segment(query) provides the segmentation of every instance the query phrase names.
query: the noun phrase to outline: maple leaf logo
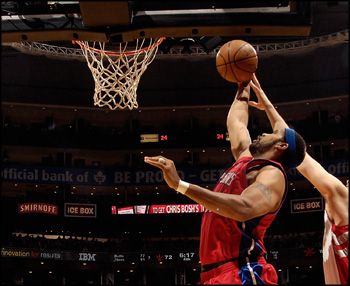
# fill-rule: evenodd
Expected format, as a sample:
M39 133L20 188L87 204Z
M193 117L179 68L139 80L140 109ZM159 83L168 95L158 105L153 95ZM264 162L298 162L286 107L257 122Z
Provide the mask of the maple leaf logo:
M314 248L310 247L304 249L304 254L306 257L310 257L314 255L315 253L315 252Z

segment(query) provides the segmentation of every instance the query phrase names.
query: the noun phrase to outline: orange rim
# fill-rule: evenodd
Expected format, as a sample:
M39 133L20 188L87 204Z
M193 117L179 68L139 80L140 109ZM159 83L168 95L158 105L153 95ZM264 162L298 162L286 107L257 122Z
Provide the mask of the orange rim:
M114 54L115 56L122 55L127 55L125 56L133 55L137 53L142 53L154 48L162 43L165 38L166 37L160 37L158 40L151 45L138 50L122 52L118 52L108 51L109 50L103 51L101 50L96 48L92 48L86 45L81 41L77 40L72 40L73 45L74 44L77 44L82 48L89 50L95 53L105 53L105 54L113 56Z

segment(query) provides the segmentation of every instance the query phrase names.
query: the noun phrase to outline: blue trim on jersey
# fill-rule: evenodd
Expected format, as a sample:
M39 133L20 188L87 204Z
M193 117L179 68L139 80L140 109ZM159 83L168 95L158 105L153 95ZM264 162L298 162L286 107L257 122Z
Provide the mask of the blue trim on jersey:
M249 220L244 222L244 230L243 227L243 223L237 223L242 235L241 240L239 247L239 257L244 257L248 256L248 252L252 245L252 241L254 240L254 247L249 256L253 257L252 258L264 255L265 245L260 245L257 238L253 236L253 233L259 225L261 221L268 215L273 216L270 223L274 222L275 216L281 207L287 195L288 190L288 186L287 177L285 172L282 166L278 163L274 161L263 159L253 159L247 164L246 169L246 174L253 170L260 169L268 165L271 165L278 168L283 172L285 180L285 188L281 202L277 210ZM242 265L246 262L241 260L239 263Z
M241 239L239 257L244 257L248 256L248 252L252 244L252 239L254 239L254 248L251 253L250 256L255 257L263 255L264 250L260 244L258 243L258 239L251 234L254 230L259 224L260 220L264 218L264 216L260 216L260 217L255 218L245 222L245 227L244 231L243 228L242 224L244 223L239 223L238 226L241 232L242 237Z
M247 265L245 265L240 268L239 275L242 282L242 285L263 285L265 284L261 277L262 269L263 271L263 266L257 262L254 262L250 263L250 268L252 269L254 277L255 277L255 281L253 281L251 271Z

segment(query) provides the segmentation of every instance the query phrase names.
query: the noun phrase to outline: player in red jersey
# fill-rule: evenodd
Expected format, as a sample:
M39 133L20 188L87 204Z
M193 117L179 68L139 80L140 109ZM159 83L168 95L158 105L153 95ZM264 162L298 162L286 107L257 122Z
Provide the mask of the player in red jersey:
M202 267L201 278L201 284L277 284L278 277L274 267L266 262L264 256L266 252L263 239L266 231L271 224L282 204L287 192L287 179L285 170L300 164L305 154L305 141L293 130L277 124L273 125L273 133L269 134L264 133L252 142L247 128L249 115L248 110L249 105L250 87L240 84L234 100L227 116L227 125L231 146L232 153L236 161L229 169L225 171L212 191L202 187L182 181L179 176L173 161L162 156L144 157L145 162L161 169L166 183L172 188L204 206L208 211L203 214L201 229L200 246L200 258Z
M325 200L325 205L324 220L325 224L323 242L323 264L325 284L344 284L348 285L348 245L349 241L348 236L348 188L337 178L325 170L325 168L307 153L304 159L297 169L302 175L316 187ZM286 127L288 126L271 103L262 89L255 75L251 84L259 102L250 102L249 104L265 111L271 123L276 125L276 122Z

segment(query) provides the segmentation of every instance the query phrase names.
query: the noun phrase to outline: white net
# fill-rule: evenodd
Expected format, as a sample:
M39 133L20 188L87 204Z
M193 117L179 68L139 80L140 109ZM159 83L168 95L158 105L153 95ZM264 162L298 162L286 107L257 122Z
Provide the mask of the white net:
M119 44L119 50L114 52L105 50L105 43L97 42L90 43L85 41L77 41L86 59L88 66L92 73L95 82L94 99L94 105L101 107L108 106L111 110L118 109L134 109L138 108L137 95L137 90L140 79L150 63L153 61L158 50L158 46L162 42L164 38L160 38L156 40L150 39L146 42L146 39L137 39L135 48L131 51L127 50L128 46L127 42Z

